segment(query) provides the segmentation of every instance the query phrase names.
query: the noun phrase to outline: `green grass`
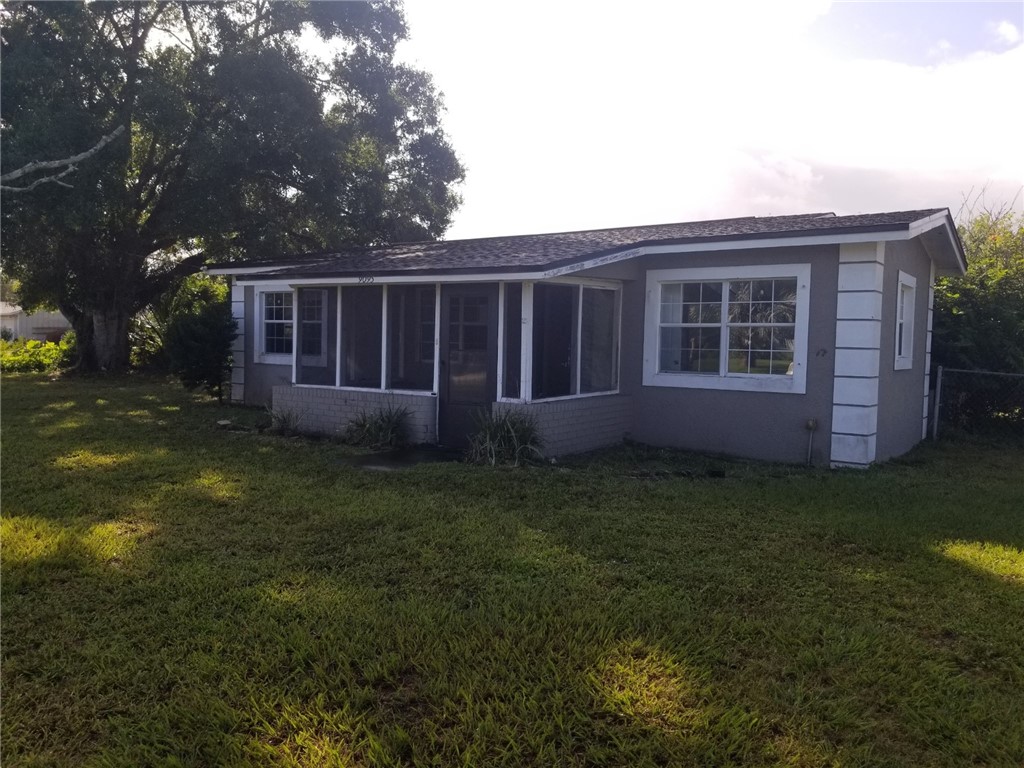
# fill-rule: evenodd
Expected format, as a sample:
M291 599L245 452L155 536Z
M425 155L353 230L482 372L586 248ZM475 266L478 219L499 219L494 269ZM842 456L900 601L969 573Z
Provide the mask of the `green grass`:
M217 428L218 418L255 425L265 413L220 406L148 379L57 380L7 376L3 380L2 551L2 757L4 766L295 765L581 766L585 765L1020 766L1024 759L1024 448L982 442L925 446L905 460L866 472L826 472L626 448L579 463L516 469L427 464L403 472L375 473L344 465L347 446Z

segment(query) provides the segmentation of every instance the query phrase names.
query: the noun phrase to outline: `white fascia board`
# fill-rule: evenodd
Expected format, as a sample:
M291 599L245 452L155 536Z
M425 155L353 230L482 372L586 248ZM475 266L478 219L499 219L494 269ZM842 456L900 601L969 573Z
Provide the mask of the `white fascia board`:
M947 223L947 214L944 212L939 212L913 222L909 226L908 231L908 235L911 239L920 235L927 231L943 225Z
M278 264L273 266L256 267L252 266L244 267L232 267L210 268L204 267L201 271L207 274L214 275L229 275L252 274L270 272L284 268L287 266Z
M288 279L287 284L293 286L379 285L388 284L435 284L439 282L446 283L515 282L545 279L545 272L523 272L521 273L478 273L445 275L441 274L403 275L384 274L379 276L374 275L372 280L368 280L366 275L362 276L303 278ZM264 281L257 279L252 280L239 280L238 285L260 285Z

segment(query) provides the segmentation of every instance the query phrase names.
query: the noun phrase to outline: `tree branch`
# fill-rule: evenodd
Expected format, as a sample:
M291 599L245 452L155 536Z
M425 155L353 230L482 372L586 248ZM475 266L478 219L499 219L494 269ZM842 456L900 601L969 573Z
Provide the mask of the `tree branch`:
M192 22L187 2L181 2L181 11L186 28L193 44L193 51L197 56L200 51L200 47L199 40Z
M43 183L54 182L68 187L72 186L60 181L63 177L76 170L76 164L91 157L99 152L108 144L123 133L125 129L123 125L103 137L100 141L89 150L67 158L49 161L35 161L8 173L0 176L0 189L7 192L19 192L29 190ZM64 168L60 173L38 179L27 187L15 187L4 185L3 182L10 182L35 172L55 169Z

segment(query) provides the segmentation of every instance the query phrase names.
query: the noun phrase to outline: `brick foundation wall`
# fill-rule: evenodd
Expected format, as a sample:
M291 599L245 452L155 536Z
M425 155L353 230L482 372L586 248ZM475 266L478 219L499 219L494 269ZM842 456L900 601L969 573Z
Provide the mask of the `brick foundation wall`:
M419 395L391 393L370 390L364 391L288 386L274 386L273 391L273 411L278 412L289 412L297 418L297 427L300 431L319 434L334 435L340 434L350 421L363 413L369 413L390 406L407 408L409 412L409 439L413 444L436 442L436 397L429 394Z
M507 409L521 410L534 414L544 442L543 449L546 456L557 456L584 452L620 443L630 430L632 421L632 398L625 395L603 395L590 397L530 403L495 403L492 407L492 413Z

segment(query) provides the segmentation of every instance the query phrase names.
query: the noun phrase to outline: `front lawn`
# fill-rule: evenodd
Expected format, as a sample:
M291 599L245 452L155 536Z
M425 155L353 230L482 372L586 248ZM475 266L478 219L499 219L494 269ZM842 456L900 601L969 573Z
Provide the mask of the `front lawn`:
M1021 766L1024 752L1024 448L981 444L925 446L907 459L869 472L826 472L622 448L588 462L513 470L435 463L387 474L344 465L348 447L218 428L217 419L255 424L261 413L216 405L151 379L69 380L6 376L2 388L2 757L4 765L240 765L635 766L652 765Z

